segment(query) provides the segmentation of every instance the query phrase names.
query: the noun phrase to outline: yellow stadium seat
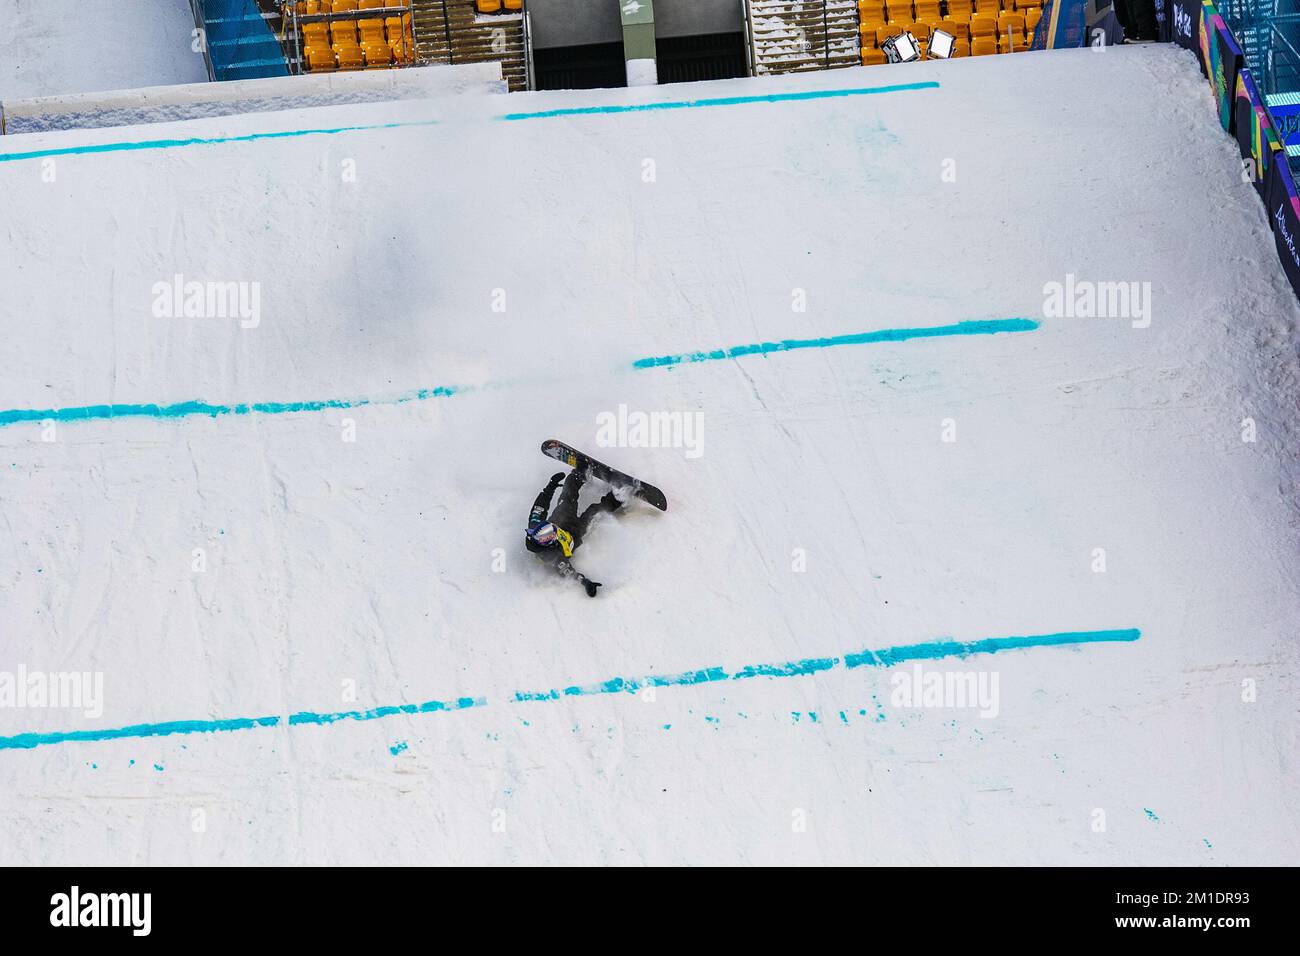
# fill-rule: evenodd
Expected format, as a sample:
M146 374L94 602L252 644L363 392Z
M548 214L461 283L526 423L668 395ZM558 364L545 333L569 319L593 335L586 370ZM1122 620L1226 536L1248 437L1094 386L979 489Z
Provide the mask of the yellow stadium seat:
M500 11L501 7L501 0L476 0L476 7L479 13L495 13Z
M386 0L360 0L356 7L360 10L383 8L386 4Z
M506 11L518 11L522 10L523 0L503 0L503 6Z
M996 19L992 16L976 14L970 20L970 35L973 40L983 37L991 38L996 37L998 32Z
M1026 18L1021 14L1004 12L998 17L999 35L1005 35L1009 27L1013 33L1023 36L1025 29Z
M359 46L340 45L335 47L339 68L343 70L358 69L363 69L365 64L364 53Z
M861 19L859 25L859 31L862 38L862 45L874 45L874 37L877 30L881 27L886 25L887 22L883 17L879 19Z
M941 19L939 0L915 0L914 5L914 11L916 20L932 23Z
M1030 8L1026 9L1026 32L1031 39L1042 16L1042 10L1039 8Z
M302 28L303 40L308 43L316 41L328 46L329 32L328 24L321 22L316 23L303 23Z
M971 53L969 40L959 38L955 40L952 57L969 57Z
M393 52L385 40L367 41L362 47L367 69L386 68L393 63Z
M993 37L985 36L978 36L972 41L971 48L971 56L980 56L997 54L998 50L996 42Z
M357 10L357 0L332 0L332 12L338 13L343 12L351 12Z
M886 15L885 11L886 7L884 0L858 0L858 8L860 21L874 20L880 22L886 22Z
M929 38L931 31L930 25L923 21L918 21L906 26L905 29L909 32L919 41L923 43Z
M311 47L305 51L306 61L310 72L328 72L336 69L335 55L329 48Z
M881 50L875 47L865 47L860 50L863 65L878 65L886 63L887 59L885 53Z
M358 28L362 45L369 40L373 40L386 41L385 26L382 20L377 19L366 19L358 21Z
M899 25L885 25L877 28L876 33L876 47L882 47L885 41L896 35L901 31Z
M331 34L332 44L336 47L341 44L348 45L357 45L358 37L356 29L356 21L342 20L331 22Z
M974 10L976 14L989 15L996 18L1001 11L1001 6L999 0L974 0Z
M954 38L960 41L969 39L970 34L968 21L946 19L938 23L934 24L935 28L944 30L954 36Z

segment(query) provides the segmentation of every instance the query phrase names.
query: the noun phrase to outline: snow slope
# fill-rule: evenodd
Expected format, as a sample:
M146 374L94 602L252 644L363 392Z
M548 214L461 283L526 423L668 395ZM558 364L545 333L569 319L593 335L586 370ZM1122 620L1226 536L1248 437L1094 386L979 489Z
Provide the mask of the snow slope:
M0 101L54 95L207 81L203 55L192 50L193 15L187 0L0 0Z
M6 138L8 154L141 139L242 137L200 145L44 156L0 162L9 253L0 264L0 568L1 669L103 672L103 717L49 708L0 709L0 860L12 863L939 863L1230 864L1299 862L1297 743L1296 303L1279 270L1264 212L1215 120L1203 80L1186 52L1144 45L645 89L480 96ZM523 519L554 465L536 447L552 435L588 447L667 490L667 514L636 504L600 522L575 562L605 587L594 602L523 552ZM1015 636L1134 629L1141 638L950 656L940 647L923 667L998 675L999 714L896 706L890 666L849 666L853 652ZM635 360L748 344L1021 317L1041 323L1031 330L841 345L640 369ZM1152 283L1152 321L1043 317L1044 285L1067 277ZM260 283L260 322L153 316L153 284L185 279ZM703 448L596 448L597 416L619 408L700 414ZM184 409L41 425L45 408L187 402L337 402L326 409L187 415ZM111 733L132 725L265 717L264 726L193 724ZM601 681L687 674L644 694ZM429 712L333 714L434 701ZM260 140L258 132L385 126ZM710 679L785 661L748 679Z

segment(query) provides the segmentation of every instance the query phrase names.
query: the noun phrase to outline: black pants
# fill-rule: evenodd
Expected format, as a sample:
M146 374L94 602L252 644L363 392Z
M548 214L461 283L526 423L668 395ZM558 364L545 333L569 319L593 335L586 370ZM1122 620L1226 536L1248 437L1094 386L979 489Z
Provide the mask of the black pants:
M586 475L576 470L568 475L563 484L557 503L547 520L561 527L573 537L573 543L575 548L579 545L588 528L589 523L596 513L603 510L611 510L610 494L589 506L579 515L577 511L580 491L586 479Z

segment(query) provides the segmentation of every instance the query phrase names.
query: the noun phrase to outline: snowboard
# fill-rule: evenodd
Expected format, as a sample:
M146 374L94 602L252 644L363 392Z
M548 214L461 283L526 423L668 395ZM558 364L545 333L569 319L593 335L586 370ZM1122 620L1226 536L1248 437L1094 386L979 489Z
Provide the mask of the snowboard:
M560 441L552 439L542 443L541 450L545 455L618 488L629 488L634 496L663 511L667 511L667 500L663 492L655 486L626 474L575 449Z

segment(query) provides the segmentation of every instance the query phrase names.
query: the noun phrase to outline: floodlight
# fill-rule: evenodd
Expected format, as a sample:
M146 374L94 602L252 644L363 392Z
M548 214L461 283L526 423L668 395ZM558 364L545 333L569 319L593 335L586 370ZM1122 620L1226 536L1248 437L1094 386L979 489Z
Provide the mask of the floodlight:
M954 36L942 30L935 30L931 36L928 47L928 54L930 58L947 59L953 55L955 40Z
M906 31L898 35L890 38L881 46L889 63L901 63L910 62L920 59L920 52L919 45L913 35Z

